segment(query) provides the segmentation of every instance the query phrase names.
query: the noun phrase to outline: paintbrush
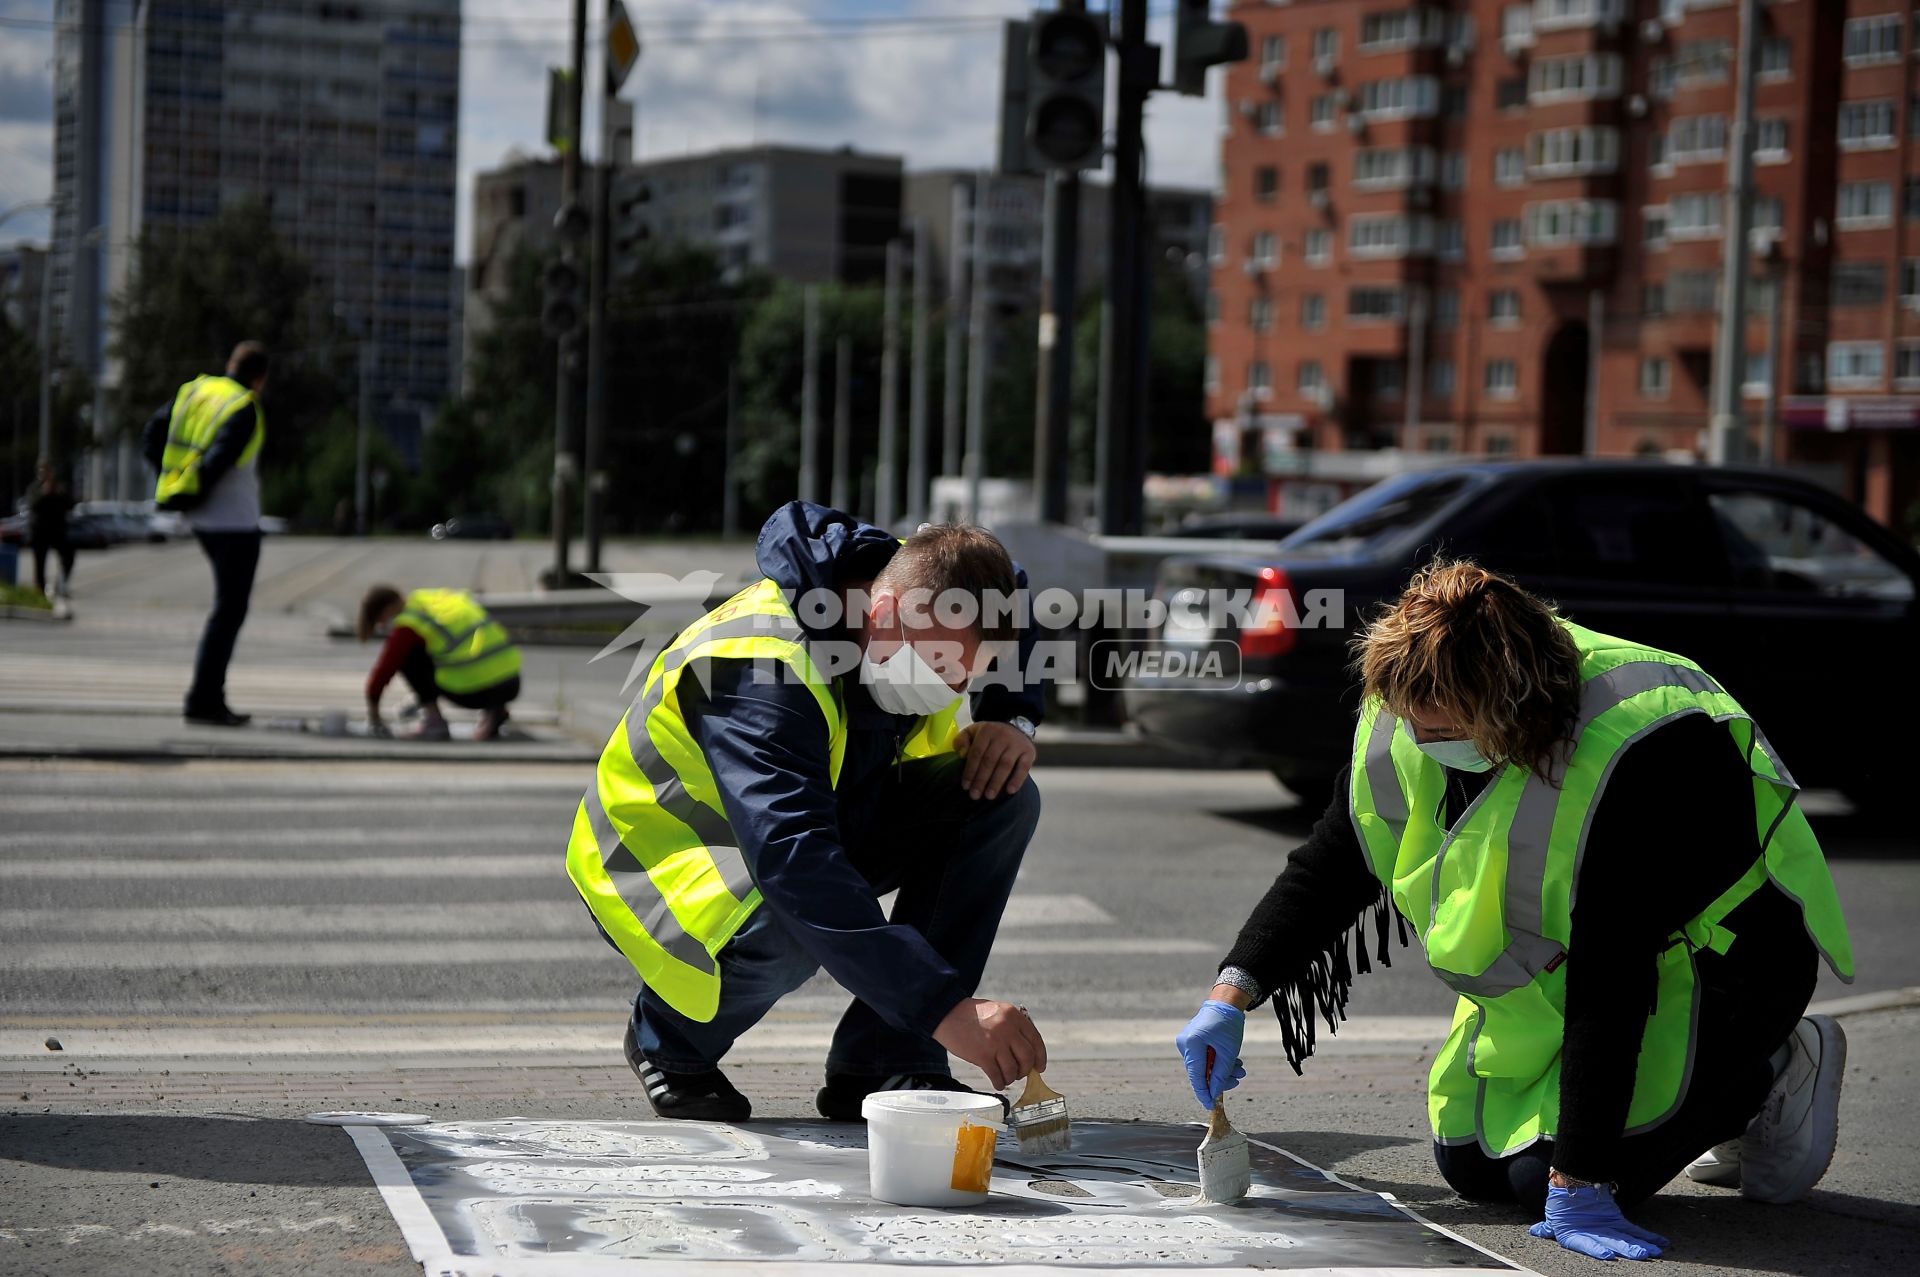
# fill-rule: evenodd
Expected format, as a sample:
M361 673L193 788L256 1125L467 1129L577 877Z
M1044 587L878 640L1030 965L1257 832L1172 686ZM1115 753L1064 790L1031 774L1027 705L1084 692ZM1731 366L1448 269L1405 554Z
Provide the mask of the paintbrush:
M1071 1146L1070 1118L1065 1097L1048 1087L1038 1070L1029 1074L1026 1087L1011 1111L1009 1122L1023 1154L1047 1154L1067 1151Z
M1216 1100L1210 1116L1207 1132L1198 1149L1198 1166L1202 1200L1216 1204L1230 1204L1246 1196L1251 1187L1249 1146L1245 1135L1235 1130L1225 1115L1223 1097ZM1214 1051L1208 1047L1208 1074L1212 1073Z

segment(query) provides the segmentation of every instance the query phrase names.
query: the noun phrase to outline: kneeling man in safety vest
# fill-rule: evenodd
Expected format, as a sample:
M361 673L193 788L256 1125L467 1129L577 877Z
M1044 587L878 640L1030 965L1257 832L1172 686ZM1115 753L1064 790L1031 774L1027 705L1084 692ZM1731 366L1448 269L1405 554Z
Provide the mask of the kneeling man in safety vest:
M605 936L633 962L643 980L625 1036L625 1053L659 1116L743 1121L751 1105L718 1068L735 1040L820 968L854 996L830 1045L817 1108L829 1119L859 1121L865 1096L888 1089L969 1090L951 1076L948 1052L980 1068L997 1089L1046 1066L1045 1042L1023 1008L974 997L1041 804L1029 775L1040 695L1017 677L967 696L970 680L1011 644L1026 671L1033 640L1004 607L1026 583L998 540L976 526L928 525L904 542L838 511L794 501L768 519L757 542L759 581L684 629L653 663L642 692L608 742L572 828L567 869ZM898 891L890 918L876 898Z
M368 724L376 735L388 734L380 706L386 686L398 673L412 689L421 714L421 724L411 733L415 740L448 741L450 730L437 704L442 698L459 707L483 711L474 739L494 740L509 717L508 705L519 695L522 655L507 631L469 592L446 589L420 589L404 594L390 585L375 585L362 598L355 634L363 643L382 630L388 634L365 688Z
M1518 1203L1545 1214L1533 1233L1595 1258L1656 1258L1669 1243L1621 1215L1681 1173L1767 1203L1797 1201L1823 1176L1834 1149L1846 1039L1831 1017L1805 1015L1821 961L1850 982L1853 958L1834 883L1783 762L1754 721L1708 672L1685 657L1571 624L1510 580L1464 562L1431 564L1357 641L1365 692L1346 778L1334 800L1245 924L1203 1007L1177 1039L1196 1097L1208 1106L1238 1081L1245 1012L1271 997L1293 1069L1313 1050L1316 1011L1332 1030L1349 997L1349 921L1371 908L1383 962L1390 911L1404 941L1410 924L1434 973L1460 995L1450 1032L1429 1073L1429 1109L1439 1173L1464 1198ZM1369 971L1364 915L1351 957Z

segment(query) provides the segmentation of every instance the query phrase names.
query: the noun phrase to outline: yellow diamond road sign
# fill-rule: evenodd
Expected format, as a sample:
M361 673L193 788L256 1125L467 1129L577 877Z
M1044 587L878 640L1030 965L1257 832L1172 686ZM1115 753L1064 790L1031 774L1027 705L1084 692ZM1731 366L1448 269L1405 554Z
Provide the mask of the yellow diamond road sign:
M618 92L640 58L641 46L637 31L622 3L616 0L611 7L607 36L607 70L611 92Z

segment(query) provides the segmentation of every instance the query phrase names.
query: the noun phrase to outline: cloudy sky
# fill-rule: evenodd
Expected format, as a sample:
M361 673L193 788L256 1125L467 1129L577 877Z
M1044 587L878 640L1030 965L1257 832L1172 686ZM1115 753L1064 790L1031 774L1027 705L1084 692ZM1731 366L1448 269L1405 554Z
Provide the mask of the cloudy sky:
M623 95L637 104L640 155L657 156L760 141L857 148L903 155L910 167L991 164L998 94L1001 20L1033 6L1018 0L626 0L641 29L645 52ZM463 35L458 257L468 256L468 198L473 172L498 165L511 152L540 153L544 121L545 67L566 61L570 0L468 0ZM0 209L48 195L51 184L51 34L38 26L52 14L52 0L0 0ZM1149 103L1149 180L1170 185L1211 186L1217 165L1219 104L1165 93ZM45 236L45 218L25 213L0 226L0 243ZM1165 20L1158 21L1153 38L1166 43ZM589 0L590 13L600 14L605 0Z

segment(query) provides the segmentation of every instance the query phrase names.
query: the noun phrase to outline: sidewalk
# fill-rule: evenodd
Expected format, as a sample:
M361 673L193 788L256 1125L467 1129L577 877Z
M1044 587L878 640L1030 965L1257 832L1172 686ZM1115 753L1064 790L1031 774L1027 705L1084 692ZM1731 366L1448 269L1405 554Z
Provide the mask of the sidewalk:
M614 1052L610 1025L607 1058L561 1065L405 1068L119 1071L77 1055L63 1073L0 1068L8 1109L0 1119L0 1212L0 1269L23 1273L198 1272L418 1274L346 1134L297 1120L315 1109L418 1111L438 1120L507 1118L629 1120L649 1117L637 1084ZM1681 1181L1636 1214L1639 1222L1672 1238L1674 1247L1658 1271L1671 1277L1761 1272L1815 1275L1907 1271L1920 1247L1920 1154L1910 1137L1920 1086L1920 1009L1906 1006L1846 1016L1851 1048L1839 1151L1824 1183L1801 1205L1769 1207ZM1526 1235L1527 1218L1512 1210L1463 1203L1440 1184L1428 1151L1422 1095L1428 1052L1409 1043L1331 1050L1294 1079L1272 1052L1257 1056L1235 1117L1243 1128L1365 1188L1393 1194L1431 1220L1543 1274L1593 1275L1593 1263ZM1059 1058L1048 1072L1082 1118L1184 1122L1196 1116L1171 1050L1128 1058ZM770 1061L745 1042L729 1074L755 1102L755 1117L811 1117L817 1064Z

